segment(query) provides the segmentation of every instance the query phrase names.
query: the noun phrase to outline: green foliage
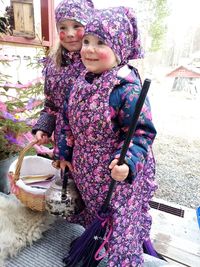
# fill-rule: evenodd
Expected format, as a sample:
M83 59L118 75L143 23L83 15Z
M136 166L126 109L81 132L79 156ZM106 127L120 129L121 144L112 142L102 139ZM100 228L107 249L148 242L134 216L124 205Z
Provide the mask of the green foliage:
M151 2L152 6L152 10L153 14L152 15L153 19L149 28L149 33L152 38L151 46L150 50L154 52L157 51L162 48L163 41L167 30L166 21L165 21L167 16L169 15L169 10L167 4L167 0L152 0Z
M0 83L4 82L10 79L8 78L11 78L11 76L3 73L0 71ZM9 64L7 61L8 60L2 60L1 58L0 64L5 67L10 65Z
M42 107L42 102L41 97L43 94L43 81L39 81L35 83L34 82L30 83L25 87L23 89L19 84L13 85L17 87L11 89L8 87L0 87L0 160L4 159L10 156L14 155L19 152L26 143L25 135L31 131L31 127L38 115ZM5 81L7 76L5 75L3 80L2 78L0 82ZM0 64L5 64L5 62L0 60Z
M29 131L30 129L30 127L24 122L14 122L11 120L0 117L0 130L1 128L0 135L0 160L4 159L8 157L16 154L21 150L20 139L18 141L17 139L21 137L21 133L22 134Z

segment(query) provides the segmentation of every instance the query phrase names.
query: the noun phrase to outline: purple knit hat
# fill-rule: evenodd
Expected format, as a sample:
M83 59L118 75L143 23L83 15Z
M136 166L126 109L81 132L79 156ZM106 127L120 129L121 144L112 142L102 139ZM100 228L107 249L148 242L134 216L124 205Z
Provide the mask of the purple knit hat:
M96 11L92 19L88 23L85 28L85 34L92 34L97 36L109 46L115 53L120 61L121 64L125 64L129 60L133 59L142 58L143 56L138 30L136 18L134 11L130 8L120 6L120 7L109 8Z
M55 17L56 23L69 19L78 21L80 23L85 26L88 21L88 20L90 17L94 8L93 2L90 0L62 0L58 5L55 10Z

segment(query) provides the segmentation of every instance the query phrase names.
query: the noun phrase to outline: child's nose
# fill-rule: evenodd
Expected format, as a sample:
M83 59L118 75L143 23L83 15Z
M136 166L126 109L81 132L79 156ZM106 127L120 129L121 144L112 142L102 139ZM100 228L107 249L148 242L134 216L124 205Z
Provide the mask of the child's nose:
M68 37L74 37L74 29L68 29L67 34Z
M93 45L89 45L87 48L88 52L92 52L91 53L95 52L95 47Z

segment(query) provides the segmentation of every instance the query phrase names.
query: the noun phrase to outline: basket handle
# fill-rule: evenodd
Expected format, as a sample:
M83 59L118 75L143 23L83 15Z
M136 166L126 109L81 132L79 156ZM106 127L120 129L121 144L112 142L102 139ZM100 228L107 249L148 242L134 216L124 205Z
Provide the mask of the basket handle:
M20 172L23 160L25 155L27 151L31 149L34 145L38 143L38 140L33 140L35 141L31 141L28 145L24 147L22 151L20 152L17 163L16 162L16 167L14 177L14 181L16 182L18 181L20 176Z

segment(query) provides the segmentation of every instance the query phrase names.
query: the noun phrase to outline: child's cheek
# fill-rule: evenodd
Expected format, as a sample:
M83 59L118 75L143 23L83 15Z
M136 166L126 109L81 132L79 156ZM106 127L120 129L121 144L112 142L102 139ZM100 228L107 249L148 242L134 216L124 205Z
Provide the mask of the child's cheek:
M65 37L65 32L63 31L62 30L59 34L60 41L63 41Z
M78 29L76 34L77 38L82 40L84 33L84 28L79 28L81 29Z
M99 52L99 59L104 60L108 60L109 58L109 53L105 52Z
M86 50L83 46L80 52L81 56L83 57L85 54L85 50Z

